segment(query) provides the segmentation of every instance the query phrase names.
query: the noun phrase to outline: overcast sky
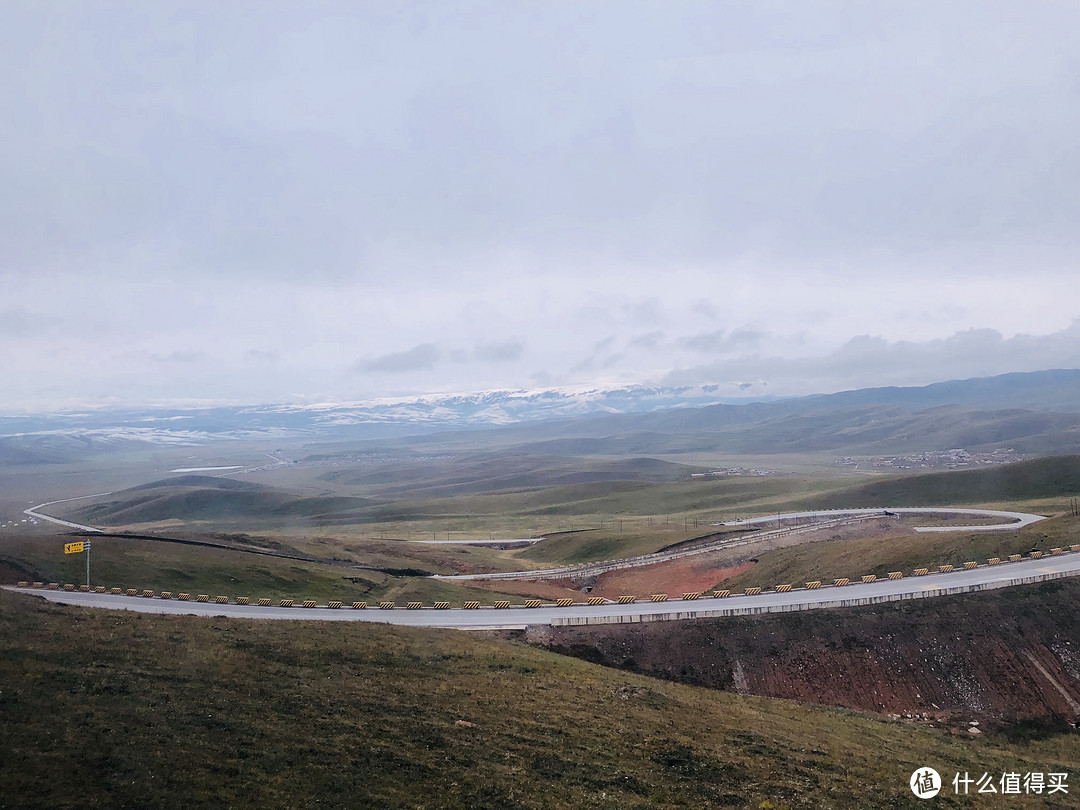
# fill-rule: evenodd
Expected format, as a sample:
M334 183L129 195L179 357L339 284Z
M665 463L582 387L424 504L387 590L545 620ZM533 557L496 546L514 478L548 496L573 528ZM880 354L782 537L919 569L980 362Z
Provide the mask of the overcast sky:
M793 394L1080 365L1080 6L1073 0L838 2L322 2L10 2L0 11L0 408L11 410L100 402L348 400L429 392L604 383L720 384L719 393Z

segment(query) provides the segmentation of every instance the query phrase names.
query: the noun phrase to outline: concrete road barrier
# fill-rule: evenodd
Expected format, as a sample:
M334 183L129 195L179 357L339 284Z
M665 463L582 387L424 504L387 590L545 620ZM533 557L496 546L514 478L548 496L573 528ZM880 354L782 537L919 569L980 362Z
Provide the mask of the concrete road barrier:
M81 592L87 592L91 591L89 585L83 585L79 586L78 590Z
M668 599L668 594L653 594L649 597L651 602L666 602Z
M179 593L177 597L178 601L188 601L190 598L190 594L186 593Z
M357 601L352 603L352 609L365 609L368 607L368 603L365 601Z
M636 601L636 597L631 595L622 595L618 597L618 604L631 604Z
M235 600L237 605L250 605L250 597L239 597Z
M917 568L914 572L915 576L924 576L929 574L929 568Z
M760 587L750 587L745 589L745 595L759 595L762 590Z
M155 592L151 590L147 589L141 592L140 596L147 598L152 598L155 596Z
M1070 550L1074 552L1080 551L1080 544L1074 544L1070 546ZM37 587L36 583L34 587Z
M1059 555L1063 553L1063 548L1059 547L1055 548L1051 548L1051 554L1054 555Z
M17 587L21 588L25 588L29 587L29 585L28 581L19 581L17 585Z
M464 609L471 610L475 609L479 609L481 606L479 601L468 601L464 603Z
M37 581L33 582L32 587L36 589L40 589L44 587L44 583L40 581Z
M964 570L970 570L978 568L978 563L974 561L968 561L964 563Z
M693 600L700 599L701 595L701 592L690 592L682 594L682 600Z
M953 566L949 564L944 564L939 567L939 573L949 573L953 571Z
M864 575L861 579L862 582L867 584L875 582L877 579L876 575Z
M499 600L494 602L494 608L499 609L506 609L510 608L510 602L506 600Z
M209 602L209 595L205 594L201 594L197 596L195 601L200 602Z
M160 595L161 600L162 599L166 599L167 600L172 598L172 596L171 592L167 591L163 591Z
M280 599L277 607L286 608L290 608L294 606L294 599Z
M526 600L524 604L525 608L538 608L542 606L542 601L537 599Z
M327 605L328 609L338 609L342 608L342 602L338 601L329 601Z
M718 590L713 590L712 594L714 598L725 598L731 595L731 591L726 589L722 589Z
M386 610L392 610L396 608L396 603L392 601L380 601L379 605L379 609Z
M792 585L790 584L777 585L775 589L776 593L786 592L790 592L792 589Z
M988 565L997 565L1001 564L1001 559L997 557L993 557L988 560Z
M1022 559L1022 555L1018 554L1013 554L1008 556L1009 562L1017 562Z
M888 572L888 580L898 580L903 578L903 573L900 571Z
M569 607L574 604L574 600L571 598L561 598L556 600L556 606L561 607Z
M590 597L586 600L588 605L603 605L608 604L608 600L603 597Z
M215 603L220 604L228 604L231 599L227 596L222 596L218 595L215 600Z
M137 596L138 594L138 590L136 589L127 589L126 594L128 596Z
M806 589L819 589L822 585L822 581L810 581L805 584Z
M408 601L406 606L408 610L417 610L422 609L423 605L422 602L413 601L409 602Z
M273 603L271 599L267 598L260 598L256 601L258 606L272 606Z
M106 590L105 586L97 586L93 589L95 593L104 593L107 591Z
M59 587L59 583L49 583L46 587L47 590L58 590L60 586Z
M450 603L447 601L438 601L434 603L434 609L439 610L446 610L450 608Z
M1032 551L1029 556L1033 559L1039 559L1043 557L1043 553L1040 551Z
M72 584L64 584L63 586L63 590L66 591L74 591L76 587Z
M849 578L839 578L834 580L833 585L838 587L841 586L847 586L850 582Z
M301 605L305 608L316 608L317 604L316 600L304 600Z

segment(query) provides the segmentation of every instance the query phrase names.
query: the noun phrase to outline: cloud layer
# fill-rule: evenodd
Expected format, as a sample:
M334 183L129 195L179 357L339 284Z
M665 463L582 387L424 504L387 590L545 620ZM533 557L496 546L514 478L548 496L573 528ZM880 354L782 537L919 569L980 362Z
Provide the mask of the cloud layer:
M1074 365L1078 307L1069 292L1080 253L1080 26L1071 4L924 0L864 5L817 0L795 3L574 4L392 3L196 3L123 9L93 3L9 4L0 10L2 103L9 119L0 161L0 407L9 409L88 401L347 399L370 396L547 384L684 380L803 394L848 386Z

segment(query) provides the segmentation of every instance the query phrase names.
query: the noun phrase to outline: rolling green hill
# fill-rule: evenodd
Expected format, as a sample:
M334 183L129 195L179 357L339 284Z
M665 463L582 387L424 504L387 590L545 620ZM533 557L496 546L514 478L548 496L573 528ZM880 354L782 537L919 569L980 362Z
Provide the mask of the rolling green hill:
M1039 499L1080 494L1080 456L1073 455L1038 459L981 469L963 470L890 478L852 487L845 488L804 501L806 508L831 508L888 506L924 506L970 504Z

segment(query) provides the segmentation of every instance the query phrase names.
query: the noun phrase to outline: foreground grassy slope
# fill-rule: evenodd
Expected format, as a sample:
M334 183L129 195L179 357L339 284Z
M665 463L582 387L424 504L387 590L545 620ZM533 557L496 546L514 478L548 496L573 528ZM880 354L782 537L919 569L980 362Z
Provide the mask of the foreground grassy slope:
M0 731L4 736L0 788L4 807L84 808L128 806L511 808L612 807L894 808L920 806L906 785L913 770L930 762L940 771L1067 770L1080 756L1073 738L1057 738L1017 746L998 739L964 740L854 712L735 696L612 670L514 643L467 635L348 623L252 622L85 611L42 603L28 596L0 592ZM1018 797L1010 807L1043 807L1046 801ZM938 806L968 806L943 794Z

